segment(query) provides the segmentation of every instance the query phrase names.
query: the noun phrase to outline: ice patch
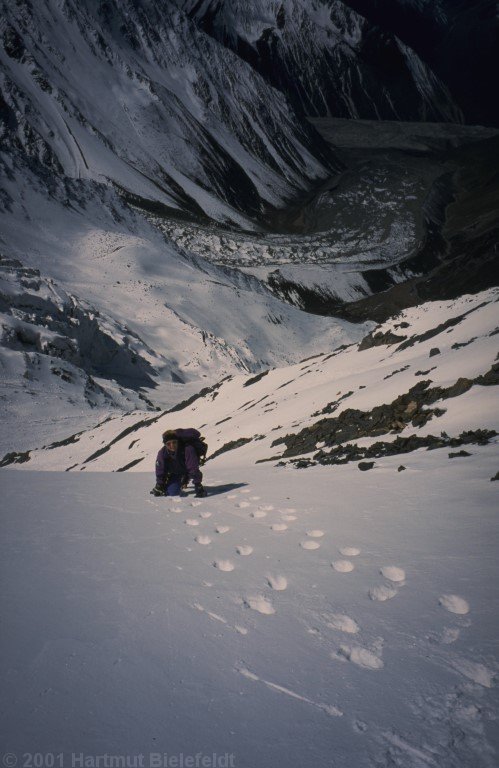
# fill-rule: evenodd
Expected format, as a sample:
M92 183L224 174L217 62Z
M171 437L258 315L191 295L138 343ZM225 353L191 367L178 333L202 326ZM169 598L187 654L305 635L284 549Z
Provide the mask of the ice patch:
M468 602L463 598L459 596L450 594L452 595L443 595L439 598L439 602L444 608L450 612L455 614L464 615L468 613L470 609Z
M244 603L251 609L263 614L267 615L271 615L275 613L275 610L271 602L263 596L254 596L245 598Z
M394 566L385 566L380 569L380 573L387 579L393 582L397 583L405 581L406 574L404 570L398 567Z
M213 566L219 570L225 572L229 572L234 570L234 564L229 560L217 560L213 562Z
M331 565L334 570L338 572L345 573L350 572L354 570L354 565L351 561L347 560L339 560L331 562Z

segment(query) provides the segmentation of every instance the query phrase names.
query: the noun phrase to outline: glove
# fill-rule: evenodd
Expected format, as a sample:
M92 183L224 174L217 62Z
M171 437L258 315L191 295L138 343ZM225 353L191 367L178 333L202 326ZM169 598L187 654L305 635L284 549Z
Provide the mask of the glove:
M195 497L198 498L202 498L206 496L206 492L203 486L200 483L195 485Z
M158 483L154 486L154 488L149 493L157 497L160 496L165 496L164 487Z

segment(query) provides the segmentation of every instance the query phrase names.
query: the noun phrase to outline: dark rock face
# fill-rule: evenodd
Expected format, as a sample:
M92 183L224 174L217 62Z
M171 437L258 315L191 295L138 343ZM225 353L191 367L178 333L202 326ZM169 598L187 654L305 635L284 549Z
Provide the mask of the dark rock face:
M30 459L30 450L25 452L10 452L5 455L0 461L0 467L4 467L13 464L19 464L28 462Z
M490 97L496 86L496 74L499 68L499 50L497 44L499 24L495 3L482 0L437 0L430 2L420 2L416 0L345 0L348 5L382 28L394 34L419 54L432 68L445 83L464 113L465 119L469 124L499 125L499 105L497 100Z
M379 441L366 448L351 444L336 446L327 454L319 452L313 458L298 459L291 462L296 466L302 468L318 464L327 465L339 465L363 459L378 458L408 453L423 448L430 450L448 447L457 447L464 444L470 444L485 445L499 434L494 430L483 430L479 429L464 432L455 437L429 435L422 437L414 435L404 438L398 436L392 441ZM281 466L287 462L280 462Z
M448 454L449 458L464 457L468 457L472 455L468 452L464 450L461 450L457 452L451 452Z
M373 468L375 463L376 462L372 461L370 462L360 462L358 465L358 469L362 471L367 471Z
M430 350L429 355L430 358L440 354L440 349L437 347L435 347Z
M441 437L412 435L408 437L397 436L393 441L377 442L368 447L361 447L348 441L400 432L410 423L414 427L422 427L432 418L441 416L446 411L441 408L428 408L438 401L461 396L475 384L492 385L499 383L499 363L494 363L488 374L478 376L473 380L462 377L449 387L430 387L431 382L423 380L411 388L407 393L396 398L392 403L375 407L367 412L356 409L345 409L336 417L323 419L293 435L288 435L273 442L272 447L284 444L285 449L280 458L288 458L314 452L318 443L323 442L324 446L310 459L300 459L300 466L308 466L315 463L326 464L338 464L362 459L409 452L425 446L429 449L460 445L466 442L484 444L495 435L495 431L479 430L463 433L457 438L450 438L443 432Z
M201 28L246 61L274 87L283 92L297 111L310 116L328 116L373 119L460 121L461 115L445 86L426 65L385 26L371 23L366 15L359 16L348 2L331 3L330 20L320 12L326 9L320 3L295 0L279 6L268 2L238 3L233 0L215 0L209 3L202 3L195 0L178 1ZM308 54L312 50L317 53L312 57Z
M430 388L430 381L422 381L413 386L407 393L398 397L390 404L377 406L368 412L350 408L343 411L336 417L323 419L312 426L304 429L296 435L288 435L273 442L272 447L283 443L287 446L282 457L294 456L315 450L316 442L325 442L326 448L355 439L385 434L391 431L399 432L410 423L415 427L422 427L431 419L445 413L441 408L426 408L438 400L458 396L472 387L473 381L466 379L461 379L449 388L436 387ZM323 448L320 455L326 455Z
M230 441L224 445L210 456L209 459L213 459L223 453L232 450L236 449L250 442L257 438L250 437L252 438L242 438L232 441Z

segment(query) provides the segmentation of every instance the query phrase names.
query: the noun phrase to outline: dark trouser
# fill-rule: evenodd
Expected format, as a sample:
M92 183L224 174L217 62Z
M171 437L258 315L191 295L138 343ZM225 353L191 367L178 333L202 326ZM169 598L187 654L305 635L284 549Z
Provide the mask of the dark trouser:
M182 476L180 475L170 475L167 481L165 488L165 494L168 496L176 496L180 495L181 488Z

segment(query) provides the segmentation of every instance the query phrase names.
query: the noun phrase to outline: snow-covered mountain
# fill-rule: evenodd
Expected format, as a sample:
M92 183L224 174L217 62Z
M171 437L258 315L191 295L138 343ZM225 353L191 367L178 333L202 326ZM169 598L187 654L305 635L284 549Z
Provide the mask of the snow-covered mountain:
M496 88L496 74L499 64L499 20L496 3L491 0L347 0L347 4L364 16L372 23L395 35L419 55L446 85L463 112L465 120L468 124L499 125L499 111L497 100L492 96Z
M281 205L339 168L332 152L306 123L297 119L284 98L272 89L250 66L196 27L183 13L168 2L137 3L132 0L96 2L92 0L34 3L24 0L18 3L2 2L0 62L4 144L39 162L49 174L108 183L157 210L181 211L248 226L266 209Z
M106 186L79 180L54 181L49 190L25 164L21 175L6 180L9 207L2 217L2 235L6 253L1 265L2 382L2 417L29 447L34 431L40 428L40 440L64 437L63 422L53 417L72 404L75 412L95 422L117 407L130 410L151 399L164 406L171 405L225 375L287 363L326 346L360 338L364 329L328 318L309 315L276 298L259 280L233 269L212 264L174 245ZM5 448L12 439L12 429L6 429L1 437ZM87 412L99 408L100 416Z
M199 26L251 64L267 81L287 95L296 109L306 115L376 119L462 121L462 114L445 85L414 51L388 29L376 25L352 9L348 1L332 0L258 0L248 3L243 0L178 0L179 4Z
M463 125L335 120L309 124L302 112L460 120L462 115L439 78L402 37L351 10L353 2L180 0L0 0L0 462L2 486L0 561L1 752L6 768L273 768L277 765L305 768L494 768L499 750L497 723L497 481L499 432L498 289L494 289L498 225L497 132ZM165 428L198 427L207 439L210 457L203 470L209 497L152 498L155 457ZM425 9L428 0L399 0Z
M94 430L77 435L62 445L32 451L4 459L4 465L20 462L21 467L56 470L151 471L159 436L165 429L192 426L200 428L208 440L212 460L208 463L207 478L218 466L247 465L263 461L297 463L299 467L314 464L336 464L406 453L423 448L449 448L486 443L496 438L499 428L497 403L498 365L496 360L499 290L493 290L447 302L428 303L405 311L376 328L358 344L344 345L310 357L295 365L266 370L255 376L230 376L181 407L151 417L145 413L116 416Z

